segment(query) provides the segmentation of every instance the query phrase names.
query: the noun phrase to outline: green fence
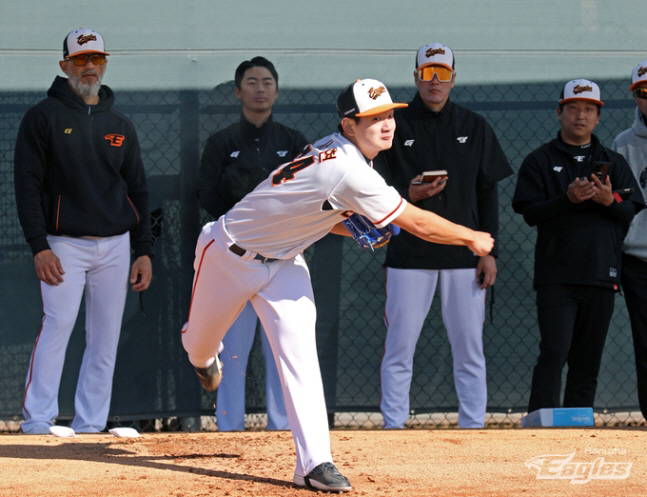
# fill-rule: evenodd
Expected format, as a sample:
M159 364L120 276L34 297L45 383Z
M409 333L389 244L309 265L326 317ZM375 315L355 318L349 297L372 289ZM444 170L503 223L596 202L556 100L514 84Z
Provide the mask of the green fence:
M194 244L202 224L210 219L200 210L195 194L199 161L207 136L239 119L240 107L231 82L209 91L123 92L116 88L117 108L132 118L137 128L148 177L156 236L153 285L143 296L147 317L142 316L136 294L128 297L115 375L111 421L121 423L134 421L158 429L196 428L197 420L213 417L215 396L201 391L182 349L179 331L186 318L191 285ZM318 311L317 337L328 408L337 426L379 426L379 370L385 334L383 321L384 289L383 250L372 253L360 250L352 241L329 235L305 252L312 272ZM532 283L533 254L535 234L510 207L517 175L500 182L500 253L494 299L488 291L488 303L492 309L485 322L484 342L488 371L488 423L518 423L518 415L526 411L532 369L539 349ZM40 328L41 301L30 252L23 239L15 208L12 173L14 139L24 112L45 93L0 93L0 359L0 420L12 430L20 419L23 386L32 347ZM562 83L537 83L455 87L452 100L482 114L492 125L516 173L526 154L557 135L555 107ZM433 305L418 344L411 392L412 426L422 422L434 425L453 423L458 406L453 384L450 349L440 317L438 297ZM638 412L631 334L623 298L618 296L600 375L596 407L599 413ZM275 120L298 129L311 141L336 130L337 119L334 105L339 88L322 90L282 90L274 111ZM625 81L599 81L605 105L596 134L608 147L616 135L631 124L633 109ZM73 411L73 395L84 342L82 310L70 345L60 393L60 420L70 419ZM255 346L250 360L246 392L250 426L263 427L264 371L259 346ZM390 88L394 100L407 101L413 96L413 88ZM641 416L599 416L605 422L642 422Z

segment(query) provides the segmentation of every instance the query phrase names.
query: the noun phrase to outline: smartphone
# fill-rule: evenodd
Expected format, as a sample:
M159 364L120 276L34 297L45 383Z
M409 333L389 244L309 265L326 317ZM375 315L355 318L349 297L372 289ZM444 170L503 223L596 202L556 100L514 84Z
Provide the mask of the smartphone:
M608 175L611 163L607 162L595 161L593 166L592 173L596 175L600 181L604 184Z
M436 178L444 176L448 176L448 172L445 170L435 170L431 171L425 171L421 174L421 178L417 181L411 183L413 184L421 184L433 182Z

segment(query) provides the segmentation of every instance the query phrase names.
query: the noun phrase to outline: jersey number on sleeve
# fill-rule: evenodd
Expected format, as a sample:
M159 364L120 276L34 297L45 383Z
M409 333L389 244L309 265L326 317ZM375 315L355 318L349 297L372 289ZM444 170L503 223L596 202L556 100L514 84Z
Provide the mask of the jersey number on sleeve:
M310 155L286 164L277 171L272 177L272 185L277 186L284 182L294 179L295 173L312 165L315 161L314 156Z

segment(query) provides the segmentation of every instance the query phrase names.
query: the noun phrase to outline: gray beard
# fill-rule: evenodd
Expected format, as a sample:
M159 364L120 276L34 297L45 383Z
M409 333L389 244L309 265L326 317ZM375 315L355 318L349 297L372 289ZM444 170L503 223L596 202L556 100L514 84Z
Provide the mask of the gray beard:
M81 82L81 78L74 76L70 76L69 79L70 84L73 89L81 98L85 99L94 97L98 95L101 86L102 76L98 76L98 81L93 84L84 84Z

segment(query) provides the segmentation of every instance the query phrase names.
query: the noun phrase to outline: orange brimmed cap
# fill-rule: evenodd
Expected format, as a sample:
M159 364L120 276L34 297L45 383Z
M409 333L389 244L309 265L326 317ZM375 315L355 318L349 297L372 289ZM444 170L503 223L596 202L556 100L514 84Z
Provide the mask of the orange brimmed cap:
M337 109L341 118L348 117L363 117L372 116L396 108L401 108L409 106L405 103L394 103L391 98L386 86L381 82L374 79L361 79L356 81L345 88L340 94L337 101Z

